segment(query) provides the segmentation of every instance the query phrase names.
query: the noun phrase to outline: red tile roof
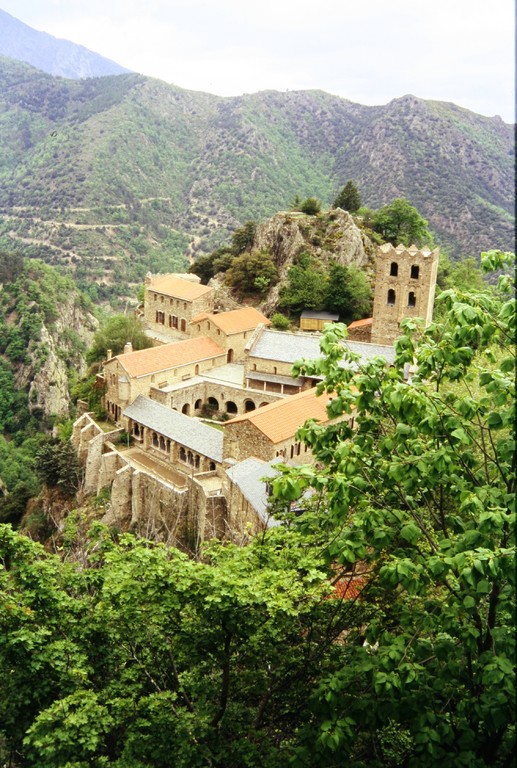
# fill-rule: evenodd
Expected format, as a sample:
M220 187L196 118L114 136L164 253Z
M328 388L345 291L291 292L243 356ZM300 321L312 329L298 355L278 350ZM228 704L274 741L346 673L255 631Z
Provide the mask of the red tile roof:
M149 290L153 291L182 300L191 301L207 294L213 291L211 287L170 274L166 275L159 275L152 277L151 283L147 286Z
M366 578L359 576L346 576L341 578L334 584L335 594L330 596L340 599L349 599L354 600L360 597L362 591L366 583Z
M117 360L131 377L139 377L212 358L227 354L214 341L204 336L193 339L188 339L142 350L119 355L112 359Z
M327 395L316 396L316 387L291 396L287 398L259 408L251 412L234 418L226 422L226 425L243 422L251 423L275 444L283 441L294 436L298 428L302 426L306 420L312 418L323 423L329 421L326 409L326 405L329 399Z
M353 322L348 325L348 328L352 329L362 327L366 327L373 324L373 318L364 318L366 319L358 320Z
M228 335L235 333L242 332L254 329L261 323L268 327L272 322L253 307L245 307L234 310L217 313L202 313L192 319L191 324L207 320L211 322L218 328Z

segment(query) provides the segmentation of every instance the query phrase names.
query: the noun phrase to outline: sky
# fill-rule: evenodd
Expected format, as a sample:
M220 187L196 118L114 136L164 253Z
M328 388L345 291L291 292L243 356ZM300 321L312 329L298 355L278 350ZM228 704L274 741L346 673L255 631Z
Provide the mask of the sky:
M134 71L186 88L224 96L231 96L271 89L278 91L320 89L361 104L380 105L409 93L424 99L450 101L486 116L500 115L507 123L515 121L514 28L514 0L300 0L0 0L1 8L30 26L82 45Z

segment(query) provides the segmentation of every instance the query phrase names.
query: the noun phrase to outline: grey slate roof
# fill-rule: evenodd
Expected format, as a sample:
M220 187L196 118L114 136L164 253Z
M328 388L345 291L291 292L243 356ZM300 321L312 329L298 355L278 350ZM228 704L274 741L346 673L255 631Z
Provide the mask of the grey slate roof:
M332 322L337 322L339 319L339 314L334 314L327 312L323 311L309 310L304 310L301 314L301 319L313 319L328 320Z
M223 455L223 432L208 426L191 417L184 415L158 403L143 395L139 395L134 402L123 411L123 415L144 426L200 454L221 463Z
M267 514L268 495L266 484L262 479L266 477L272 479L278 475L278 471L274 467L274 463L279 463L282 459L276 459L268 463L253 457L247 459L237 463L227 470L227 474L231 480L235 484L263 522L269 527L281 524Z
M265 328L250 353L250 357L276 360L280 362L293 363L301 358L310 359L317 359L322 357L319 345L320 341L320 335L283 332L273 331ZM351 351L359 353L365 362L375 356L383 356L389 364L394 362L394 347L361 342L346 341L345 344Z

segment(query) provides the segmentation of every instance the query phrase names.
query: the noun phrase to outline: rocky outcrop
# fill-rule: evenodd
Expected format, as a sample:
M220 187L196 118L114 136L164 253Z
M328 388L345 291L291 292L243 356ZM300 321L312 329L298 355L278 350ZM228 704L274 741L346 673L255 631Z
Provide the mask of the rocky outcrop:
M257 226L255 237L252 248L256 250L267 249L271 255L279 274L278 283L271 288L260 309L264 314L269 315L276 310L280 291L287 279L287 272L301 252L305 252L327 265L332 259L344 266L353 265L363 269L372 280L375 246L363 231L359 228L350 214L338 208L314 217L297 212L281 212Z
M16 373L17 385L22 389L28 389L30 410L39 409L47 416L67 417L70 412L71 399L69 390L70 374L72 368L80 377L86 373L85 352L92 343L93 335L98 326L98 322L95 317L81 306L78 295L73 292L63 297L59 307L59 315L51 325L42 325L39 339L30 343L28 351L29 362L19 367Z

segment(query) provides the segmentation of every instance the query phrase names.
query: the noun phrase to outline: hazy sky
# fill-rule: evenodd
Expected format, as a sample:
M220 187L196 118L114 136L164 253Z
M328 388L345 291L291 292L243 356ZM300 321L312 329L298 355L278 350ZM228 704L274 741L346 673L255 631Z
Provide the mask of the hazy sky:
M408 93L427 99L451 101L485 115L500 114L506 122L514 122L514 2L508 0L137 0L0 0L1 8L32 27L78 43L133 70L188 88L225 96L266 90L321 89L362 104L382 104Z

